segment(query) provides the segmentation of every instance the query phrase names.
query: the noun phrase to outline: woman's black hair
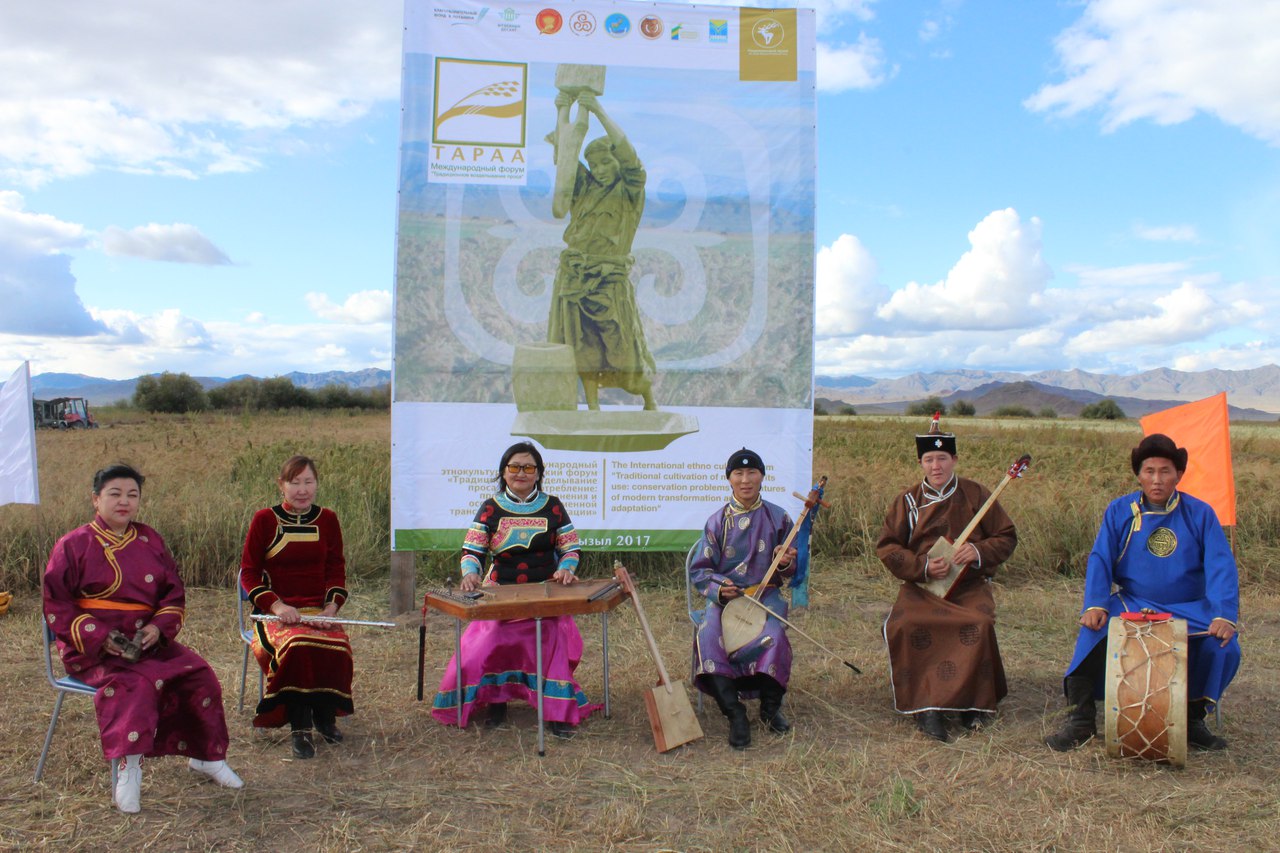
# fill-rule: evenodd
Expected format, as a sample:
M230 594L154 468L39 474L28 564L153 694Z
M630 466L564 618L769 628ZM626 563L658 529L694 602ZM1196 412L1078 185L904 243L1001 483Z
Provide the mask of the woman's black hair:
M499 466L496 481L500 492L505 486L504 474L507 465L513 456L522 453L528 453L533 457L537 467L537 479L536 488L541 492L545 467L539 450L532 442L519 442L509 447L503 454Z
M102 489L106 483L116 479L133 479L137 484L140 491L145 479L134 467L124 463L115 463L97 471L94 475L92 490L94 495L100 495Z

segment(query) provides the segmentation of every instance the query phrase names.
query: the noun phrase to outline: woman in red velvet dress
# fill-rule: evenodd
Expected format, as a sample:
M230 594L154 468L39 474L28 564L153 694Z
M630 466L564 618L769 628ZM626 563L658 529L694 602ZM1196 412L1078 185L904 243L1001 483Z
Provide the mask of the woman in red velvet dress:
M190 757L189 766L227 788L242 788L243 783L225 761L228 742L220 683L203 657L175 640L185 618L185 590L174 559L156 530L133 520L139 508L144 476L128 465L116 464L96 472L93 482L94 521L65 534L53 547L44 577L44 613L68 674L98 689L93 699L105 758L123 762L113 795L118 810L132 814L140 810L141 758L176 754ZM124 643L110 635L121 633Z
M335 723L336 717L352 714L352 657L349 639L341 627L321 620L335 616L347 599L342 534L336 513L314 503L319 480L314 462L306 456L294 456L285 463L277 480L282 497L281 503L258 511L251 520L242 555L240 582L256 613L276 615L279 621L256 622L252 651L266 675L265 693L256 710L255 727L278 727L290 723L293 756L302 759L314 757L313 726L327 744L341 743L343 735ZM300 621L303 615L320 619Z

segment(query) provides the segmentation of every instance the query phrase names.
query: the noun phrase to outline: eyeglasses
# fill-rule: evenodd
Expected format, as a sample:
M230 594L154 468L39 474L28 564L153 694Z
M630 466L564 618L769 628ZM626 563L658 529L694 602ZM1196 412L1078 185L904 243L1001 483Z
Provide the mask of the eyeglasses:
M525 473L526 474L535 474L538 470L538 466L535 464L522 465L514 464L509 464L505 467L507 472L513 474Z

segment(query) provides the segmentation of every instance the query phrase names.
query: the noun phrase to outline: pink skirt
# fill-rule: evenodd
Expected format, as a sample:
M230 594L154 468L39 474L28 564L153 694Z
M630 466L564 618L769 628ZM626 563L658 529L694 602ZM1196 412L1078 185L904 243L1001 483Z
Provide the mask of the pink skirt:
M535 656L535 619L509 621L471 621L464 631L461 640L463 692L462 726L466 726L474 712L493 703L520 701L536 706L537 666ZM577 725L603 705L590 703L573 676L583 652L583 640L573 618L569 616L542 619L542 650L544 683L543 706L545 720ZM458 697L455 656L451 656L433 702L432 714L441 724L458 725Z

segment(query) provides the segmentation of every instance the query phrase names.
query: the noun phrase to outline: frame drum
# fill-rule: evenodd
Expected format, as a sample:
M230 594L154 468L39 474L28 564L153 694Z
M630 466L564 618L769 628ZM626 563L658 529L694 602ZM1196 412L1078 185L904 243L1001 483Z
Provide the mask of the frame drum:
M1105 734L1107 755L1114 758L1134 758L1168 763L1176 767L1185 767L1187 752L1187 627L1185 620L1170 618L1151 619L1141 614L1124 614L1131 618L1113 617L1109 623L1105 688Z

